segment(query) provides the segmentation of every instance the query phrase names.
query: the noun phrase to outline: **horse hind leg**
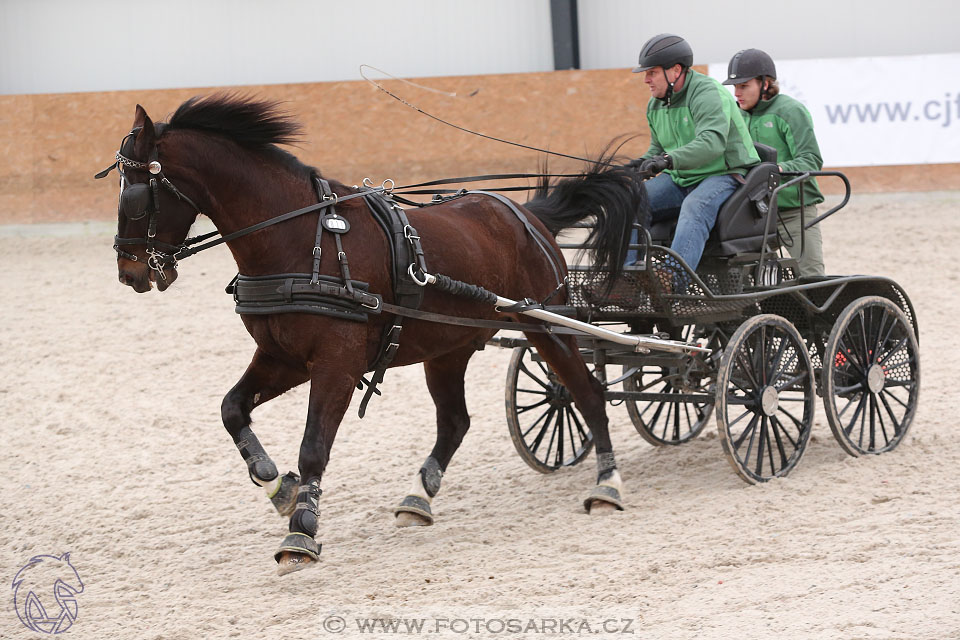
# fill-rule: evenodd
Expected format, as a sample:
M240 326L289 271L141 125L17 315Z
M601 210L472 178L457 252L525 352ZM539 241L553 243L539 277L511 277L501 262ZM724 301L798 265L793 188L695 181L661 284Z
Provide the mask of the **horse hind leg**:
M598 475L596 484L584 501L584 507L590 514L597 515L625 509L622 498L623 484L616 463L609 431L602 385L590 372L580 356L575 338L571 336L548 336L536 333L529 333L525 335L558 376L571 395L575 404L582 414L595 438ZM564 345L558 344L557 339Z
M444 472L470 426L470 420L465 401L464 378L467 364L475 349L471 346L423 363L427 385L436 406L437 424L437 438L433 449L413 479L412 487L395 511L397 527L426 526L433 524L432 501L439 491Z
M224 397L221 407L222 422L238 448L247 467L249 477L254 484L264 488L272 503L280 515L287 516L293 513L300 476L292 472L280 476L276 466L266 452L250 427L252 409L281 394L306 380L306 373L297 371L275 360L258 350L242 378Z

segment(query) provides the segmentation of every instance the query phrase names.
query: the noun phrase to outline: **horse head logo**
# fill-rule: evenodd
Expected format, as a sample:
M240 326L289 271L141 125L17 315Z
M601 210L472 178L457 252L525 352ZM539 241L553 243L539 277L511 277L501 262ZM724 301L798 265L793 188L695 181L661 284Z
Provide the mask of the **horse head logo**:
M84 586L76 570L70 563L69 552L60 556L46 555L34 556L15 576L12 585L14 592L14 602L17 614L23 625L35 632L49 634L59 634L70 628L77 618L78 608L76 595L83 592Z

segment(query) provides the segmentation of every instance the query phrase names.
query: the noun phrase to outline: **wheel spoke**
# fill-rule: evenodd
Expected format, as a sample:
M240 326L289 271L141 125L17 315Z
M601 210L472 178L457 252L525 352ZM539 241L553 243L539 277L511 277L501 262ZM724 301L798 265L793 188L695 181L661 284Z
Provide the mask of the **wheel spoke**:
M551 392L544 390L528 389L518 388L516 393L526 393L544 396L549 396Z
M909 405L905 403L894 395L889 389L885 388L881 391L881 395L885 394L890 396L894 400L906 409L910 410L909 409ZM912 390L912 384L911 387Z
M893 331L897 328L899 324L895 318L888 330L886 334L880 342L878 346L878 352L883 349L883 347L889 339Z
M781 436L777 427L777 423L774 416L770 416L770 426L773 433L781 461L781 469L787 466L788 462L788 459L785 452ZM771 465L773 464L772 459L772 450L771 453Z
M547 398L531 405L517 406L516 410L517 414L521 414L533 409L544 405L551 401Z
M790 435L784 424L774 416L771 416L771 422L775 424L779 429L783 436L785 436L792 446L795 451L798 447L797 441L793 440Z
M876 395L874 395L873 404L879 425L883 436L885 441L884 443L884 447L888 446L890 442L890 438L887 434L884 421L883 420L883 413L880 409L880 404Z
M675 408L674 403L662 403L667 406L667 411L662 424L663 426L661 437L662 440L667 440L667 430L669 429L671 421L671 416L673 413Z
M521 361L519 365L520 370L527 374L530 380L541 386L545 390L549 391L549 386L548 382L545 382L537 376Z
M760 329L759 344L759 355L757 359L751 362L756 362L755 369L755 373L758 373L760 381L765 385L768 383L767 372L767 336L766 325L761 325Z
M753 389L757 389L761 388L752 372L752 367L748 361L743 351L747 347L743 347L737 350L735 357L736 361L740 363L740 368L749 380L749 383L753 385ZM748 395L751 391L744 390ZM733 377L731 374L731 380Z
M553 428L550 432L550 437L545 454L543 458L543 462L546 463L550 459L551 455L551 451L554 451L553 447L558 431L554 422L554 415L559 412L553 411L550 420L546 426L553 426Z
M879 353L884 342L886 337L882 338L881 336L886 323L887 317L890 315L886 309L882 309L882 313L880 317L880 323L875 332L876 339L873 346L874 353ZM893 325L897 324L895 318L892 324ZM893 326L889 329L892 331Z
M761 416L761 424L759 430L759 439L757 453L757 463L755 472L758 476L762 476L762 471L763 457L765 446L765 438L767 430L766 424L767 420L766 416Z
M857 403L857 410L853 412L853 416L850 420L850 422L844 430L848 437L853 435L853 427L863 410L863 406L867 403L867 394L860 394L860 402Z
M573 411L570 407L566 407L564 412L566 417L565 422L567 430L568 442L571 453L571 455L577 455L578 445L577 447L574 431L573 418Z
M561 410L557 414L557 426L556 430L557 436L557 443L556 466L562 466L563 460L563 446L565 422L564 419L565 411Z
M844 417L843 415L849 408L854 402L858 402L862 398L863 392L853 395L849 400L842 410L838 412L838 418Z
M781 364L784 352L789 345L789 340L784 336L781 340L779 348L774 358L770 361L771 369L767 374L768 384L772 386L776 386L776 382L785 370L787 368L780 369L779 366Z
M891 420L894 431L894 437L898 437L900 434L902 421L897 418L891 407L885 397L881 393L879 398L886 410Z
M542 361L538 360L533 360L538 366L542 372L544 376L546 376L549 381L550 372L546 365Z
M854 367L862 377L866 377L866 369L859 361L858 357L851 348L847 346L843 336L841 336L838 342L838 351L844 357L845 361Z
M673 432L673 440L680 440L680 404L678 404L674 407Z
M747 428L738 440L741 444L748 430L750 433L750 440L749 438L746 454L743 458L745 462L749 460L757 430L756 426L761 415L755 413L754 417L749 424ZM739 450L739 443L736 448Z
M881 366L892 356L902 350L907 344L909 340L909 336L905 336L895 345L893 349L886 353L882 359L878 361Z
M527 436L542 420L544 421L543 425L531 445L530 450L535 454L540 445L556 409L554 406L551 406L523 435L525 441Z
M805 370L800 372L795 376L786 381L786 383L782 386L777 387L779 391L792 390L798 391L801 389L793 389L794 385L807 378L809 374L809 372Z
M861 330L860 337L862 343L861 345L863 349L862 356L862 360L865 364L865 369L867 369L874 361L867 342L867 331L863 308L858 313L858 317Z

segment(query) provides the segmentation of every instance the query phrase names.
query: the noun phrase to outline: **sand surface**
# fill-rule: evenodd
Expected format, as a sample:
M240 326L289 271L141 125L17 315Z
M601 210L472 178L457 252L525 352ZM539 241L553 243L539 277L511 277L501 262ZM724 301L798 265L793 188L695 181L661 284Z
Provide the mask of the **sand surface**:
M392 511L434 441L433 408L419 367L393 370L362 422L354 404L341 427L323 483L320 566L278 579L272 555L287 526L253 484L219 419L220 400L248 364L253 346L223 289L236 268L222 247L184 262L179 280L164 294L137 295L117 282L111 229L103 225L0 228L0 445L5 477L0 498L0 574L9 589L0 606L0 638L36 637L15 616L11 580L32 555L68 553L86 588L77 598L79 615L67 638L311 638L397 635L383 630L361 634L356 619L398 618L425 623L418 635L430 637L847 638L943 638L960 636L960 438L957 434L958 362L960 191L862 196L824 225L828 273L889 275L903 285L915 304L921 330L922 388L916 421L901 448L883 456L853 459L836 446L821 409L804 459L789 478L747 487L729 468L712 424L700 438L682 447L654 449L638 436L622 407L610 407L612 436L626 487L627 512L597 518L584 514L580 502L594 481L594 460L545 477L528 468L513 450L505 424L503 395L509 352L492 348L477 354L468 373L467 394L474 423L446 476L434 507L438 522L431 528L395 530ZM299 388L255 411L255 430L282 470L294 468L306 410L306 388Z

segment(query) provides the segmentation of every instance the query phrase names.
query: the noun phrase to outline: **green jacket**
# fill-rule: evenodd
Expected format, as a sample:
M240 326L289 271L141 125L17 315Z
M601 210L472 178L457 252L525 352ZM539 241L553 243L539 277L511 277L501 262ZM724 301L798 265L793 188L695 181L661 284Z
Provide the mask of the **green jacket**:
M819 171L823 164L818 144L814 132L812 118L802 103L786 95L779 94L770 100L761 100L750 112L743 112L753 141L776 148L778 155L778 163L783 171ZM778 207L781 211L800 207L799 185L780 191L778 198ZM810 205L823 202L824 198L814 178L804 183L804 205Z
M760 163L739 108L730 92L713 78L689 69L681 90L673 94L669 108L664 100L651 97L647 107L647 118L651 134L650 147L642 158L650 158L665 152L673 158L673 168L666 171L678 186L693 186L709 176L731 174L745 175L748 168Z

